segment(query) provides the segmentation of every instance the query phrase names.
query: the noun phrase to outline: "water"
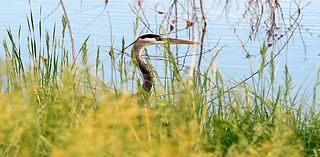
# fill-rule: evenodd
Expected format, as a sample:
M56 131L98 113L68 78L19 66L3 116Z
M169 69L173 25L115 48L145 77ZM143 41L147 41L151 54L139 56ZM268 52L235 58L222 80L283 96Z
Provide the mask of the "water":
M255 40L247 40L250 33L250 19L244 15L246 1L231 1L224 9L224 1L206 1L205 10L207 14L207 24L206 35L204 43L204 49L207 50L213 48L219 41L218 47L204 57L201 67L205 69L207 67L212 55L216 53L219 48L223 47L215 62L214 66L222 72L227 80L241 80L248 76L258 68L260 56L259 50L266 38L266 34L264 24L262 24ZM94 48L101 45L103 52L102 57L106 67L111 66L110 59L108 54L109 46L113 43L116 48L121 48L120 44L123 36L128 43L134 41L133 31L135 15L129 7L134 5L134 1L118 0L110 0L107 4L100 0L68 0L65 1L78 49L83 40L90 34L90 39L89 44ZM280 56L276 58L277 80L281 82L284 78L283 74L285 62L287 62L294 83L298 85L307 82L312 84L316 77L316 72L320 65L320 24L320 1L306 1L301 3L302 6L308 4L302 11L301 16L303 16L298 29ZM27 34L27 25L26 18L31 7L36 20L42 19L46 30L51 31L55 23L60 27L61 23L61 17L63 13L58 1L40 0L31 0L31 6L29 4L27 0L4 0L0 8L0 38L6 37L6 28L10 27L13 32L17 32L20 25L23 33L22 42ZM142 4L152 31L158 34L160 24L163 19L164 15L157 14L155 10L162 11L168 11L171 1L145 0ZM178 33L180 38L190 38L189 33L190 29L183 29L185 26L183 21L189 18L185 16L192 13L188 11L182 11L178 13L179 19L178 27L183 30ZM296 11L294 3L289 0L284 0L280 2L284 17L286 17ZM161 77L163 73L163 68L162 61L154 60L152 62ZM158 48L149 48L149 54L156 55L162 55ZM285 40L279 40L274 46L275 51L284 44ZM253 56L246 59L246 54L241 46L241 42L243 42L246 50ZM179 46L180 55L183 55L188 47L184 46ZM181 6L185 5L190 1L181 1ZM185 64L190 65L190 56ZM140 24L139 33L142 29L144 24ZM287 17L284 19L287 24L290 22ZM146 29L143 29L143 33L150 32ZM106 75L107 81L110 81L110 77ZM197 10L198 15L201 10ZM175 50L175 45L171 47ZM42 11L40 16L40 7ZM174 34L169 35L174 37Z

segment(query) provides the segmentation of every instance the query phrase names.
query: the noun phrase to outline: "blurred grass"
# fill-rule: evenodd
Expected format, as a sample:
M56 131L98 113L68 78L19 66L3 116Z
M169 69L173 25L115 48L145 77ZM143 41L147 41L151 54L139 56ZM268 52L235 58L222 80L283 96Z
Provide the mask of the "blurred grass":
M2 113L0 119L1 128L0 132L1 146L1 156L303 156L303 141L298 137L292 123L292 118L285 113L278 110L274 112L273 118L255 123L250 121L258 120L262 117L247 117L246 113L229 110L234 116L220 118L215 115L197 115L195 110L198 104L197 94L191 92L194 87L189 87L179 94L174 104L165 100L159 100L151 103L155 106L151 108L138 107L137 99L129 95L115 95L110 92L100 98L98 103L92 96L83 95L78 89L72 89L72 79L66 79L62 84L59 91L46 91L44 95L38 94L43 90L37 91L31 90L23 92L14 92L0 96L0 105ZM33 89L34 85L30 85L27 89ZM209 122L214 124L203 125ZM97 110L95 105L99 106Z
M165 87L155 86L151 95L139 94L133 96L123 91L123 86L129 86L129 77L139 77L135 71L128 70L134 63L128 65L125 59L123 50L119 62L115 57L113 45L110 50L112 64L111 73L119 77L110 76L113 80L113 91L104 80L104 65L100 58L100 51L98 47L95 66L89 66L88 59L89 49L87 44L89 37L82 43L77 60L70 60L69 51L64 42L66 21L62 19L62 28L58 38L56 25L51 33L44 33L39 22L39 31L35 28L32 12L28 19L29 33L27 40L28 50L22 50L16 40L11 30L7 28L8 38L3 39L3 47L5 58L0 63L2 68L0 72L1 82L0 105L0 156L6 157L19 156L52 156L56 157L71 156L211 156L219 157L224 156L230 157L239 156L270 156L274 157L297 156L318 156L320 147L320 125L318 89L320 84L320 71L313 89L313 98L298 92L294 93L288 66L284 66L284 78L283 85L274 85L274 64L272 59L269 73L265 75L264 65L269 53L273 59L273 55L264 44L261 49L261 63L259 69L259 77L252 79L250 84L245 83L233 90L227 90L220 70L207 67L204 77L196 72L193 80L183 80L168 44L165 48L165 66L166 70ZM28 52L29 61L24 61L22 55ZM158 94L169 93L160 98ZM122 46L124 50L125 41L123 38ZM19 29L18 40L21 38Z

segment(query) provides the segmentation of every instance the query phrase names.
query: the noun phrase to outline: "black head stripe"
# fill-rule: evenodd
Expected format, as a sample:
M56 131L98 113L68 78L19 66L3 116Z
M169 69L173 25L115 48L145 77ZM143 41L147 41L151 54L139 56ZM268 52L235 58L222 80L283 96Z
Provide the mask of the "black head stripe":
M148 38L153 38L157 40L161 40L163 38L159 35L153 34L146 34L139 37L139 38L143 39Z

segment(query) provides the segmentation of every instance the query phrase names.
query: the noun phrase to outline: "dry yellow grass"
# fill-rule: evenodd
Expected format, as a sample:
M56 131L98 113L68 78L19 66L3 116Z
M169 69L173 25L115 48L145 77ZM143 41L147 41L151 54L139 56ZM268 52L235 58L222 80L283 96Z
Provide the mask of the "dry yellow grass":
M187 90L183 92L174 100L174 104L160 99L154 100L150 99L148 103L153 107L142 107L138 104L139 98L124 94L116 96L115 94L108 93L92 106L94 99L90 96L85 96L78 92L70 92L67 86L58 92L52 91L44 95L42 89L32 90L24 92L15 92L0 96L0 126L0 150L1 156L42 156L65 157L111 156L120 157L132 156L147 157L151 156L200 157L208 156L219 157L225 156L230 157L241 157L245 156L260 157L270 157L303 156L303 148L292 129L287 124L288 117L279 111L274 128L263 124L255 126L254 138L250 144L240 131L238 142L233 144L226 152L220 149L221 145L217 144L209 152L206 148L208 140L202 126L208 116L204 115L199 119L196 112L197 95ZM262 134L268 134L268 138L260 140ZM43 99L49 95L54 95L52 100Z

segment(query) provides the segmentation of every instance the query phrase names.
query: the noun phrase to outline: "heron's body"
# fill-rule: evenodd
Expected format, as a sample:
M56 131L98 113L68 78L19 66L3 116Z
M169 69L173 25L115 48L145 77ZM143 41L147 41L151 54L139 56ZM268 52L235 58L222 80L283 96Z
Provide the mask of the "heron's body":
M136 43L138 44L134 44L134 50L135 54L134 54L140 70L143 76L144 81L143 84L143 89L146 91L150 92L152 87L152 75L150 71L147 67L145 63L140 59L136 59L139 58L141 58L141 55L143 51L144 47L145 46L141 45L143 43Z
M134 56L138 64L140 70L143 76L144 81L142 86L145 91L149 93L151 91L152 85L152 76L151 72L143 61L141 57L144 48L150 45L162 44L166 43L173 44L199 44L198 42L194 41L185 40L169 38L154 34L146 34L137 38L137 39L134 43L133 47L134 51Z

